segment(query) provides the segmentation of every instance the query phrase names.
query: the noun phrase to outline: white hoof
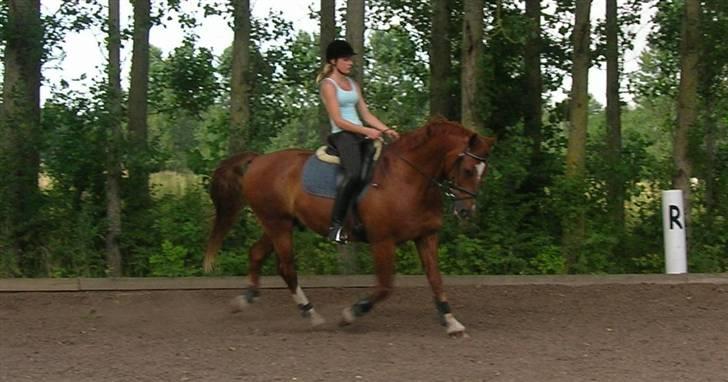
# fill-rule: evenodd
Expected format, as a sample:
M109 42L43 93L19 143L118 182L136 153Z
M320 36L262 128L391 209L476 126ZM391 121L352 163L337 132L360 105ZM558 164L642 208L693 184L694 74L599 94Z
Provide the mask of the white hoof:
M324 317L315 311L312 310L310 313L310 321L312 326L315 327L324 324L326 321Z
M249 304L244 296L237 296L230 301L230 309L232 313L236 313L246 309L251 305Z
M346 307L342 312L342 319L340 322L340 326L344 326L349 325L353 323L355 319L355 316L351 307Z
M467 337L467 334L465 334L465 327L458 321L454 317L451 313L443 315L446 323L446 331L449 336L454 337Z

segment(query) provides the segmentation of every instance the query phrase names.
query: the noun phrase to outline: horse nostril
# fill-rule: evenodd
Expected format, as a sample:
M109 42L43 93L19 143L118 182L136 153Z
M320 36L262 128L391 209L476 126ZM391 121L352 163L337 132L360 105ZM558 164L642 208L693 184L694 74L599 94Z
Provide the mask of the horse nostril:
M467 208L457 208L455 212L458 217L463 218L467 218L471 216L471 210Z

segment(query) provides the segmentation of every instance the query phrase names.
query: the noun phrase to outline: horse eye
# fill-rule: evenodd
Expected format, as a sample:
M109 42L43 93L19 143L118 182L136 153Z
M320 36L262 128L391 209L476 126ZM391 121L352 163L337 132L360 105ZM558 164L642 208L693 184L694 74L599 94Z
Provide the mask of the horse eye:
M472 169L468 169L464 170L464 172L467 177L472 177L476 174L475 173Z

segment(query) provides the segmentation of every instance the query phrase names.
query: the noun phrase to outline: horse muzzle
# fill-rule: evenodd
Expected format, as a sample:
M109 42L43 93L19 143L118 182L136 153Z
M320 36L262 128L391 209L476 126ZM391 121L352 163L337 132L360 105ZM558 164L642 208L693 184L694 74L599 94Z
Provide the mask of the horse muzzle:
M471 218L475 214L476 208L476 204L472 201L463 200L459 200L454 203L453 214L459 219L463 220Z

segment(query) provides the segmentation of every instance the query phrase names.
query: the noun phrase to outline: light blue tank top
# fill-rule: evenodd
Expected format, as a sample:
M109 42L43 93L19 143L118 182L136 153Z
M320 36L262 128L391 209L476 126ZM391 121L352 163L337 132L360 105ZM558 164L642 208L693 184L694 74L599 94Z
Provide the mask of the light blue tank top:
M356 108L359 98L357 90L354 81L347 77L352 89L348 91L339 87L335 80L329 78L325 78L333 83L336 89L336 93L342 118L354 124L363 125L358 115ZM332 119L330 119L331 128L331 132L336 133L342 131L340 127L336 125Z

